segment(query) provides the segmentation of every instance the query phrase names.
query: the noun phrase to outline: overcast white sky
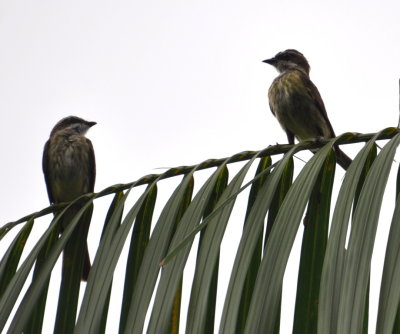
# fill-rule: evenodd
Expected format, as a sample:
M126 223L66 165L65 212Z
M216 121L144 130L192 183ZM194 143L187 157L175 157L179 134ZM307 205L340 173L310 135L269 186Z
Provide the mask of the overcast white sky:
M267 90L277 71L260 61L288 48L296 48L307 57L311 65L311 78L319 88L336 134L347 132L375 132L389 126L396 126L398 121L400 62L400 6L398 1L262 1L258 0L236 1L221 0L213 1L121 1L18 1L2 0L0 4L0 81L0 149L2 153L0 198L2 205L0 224L14 220L48 205L41 164L43 146L54 124L65 116L76 115L99 123L88 134L95 148L97 163L96 192L114 183L130 182L146 174L161 172L155 168L194 164L209 158L222 158L244 150L258 150L272 144L286 142L286 136L268 109Z

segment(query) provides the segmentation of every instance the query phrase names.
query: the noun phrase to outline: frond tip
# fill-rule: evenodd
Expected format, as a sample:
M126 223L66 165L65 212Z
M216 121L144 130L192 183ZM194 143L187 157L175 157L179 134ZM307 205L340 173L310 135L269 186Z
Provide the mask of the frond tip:
M65 328L78 332L104 332L111 312L115 321L115 309L108 308L118 288L123 296L119 326L112 331L139 333L167 333L171 327L179 327L180 312L186 315L186 331L196 333L213 332L216 325L221 333L269 333L284 325L280 320L283 279L297 233L304 233L297 292L291 299L297 306L292 326L300 331L328 333L345 332L360 332L364 321L372 256L381 207L396 149L400 142L399 129L389 128L375 134L346 134L328 141L303 142L296 145L275 145L260 151L247 151L222 159L212 159L196 165L172 168L160 174L147 175L134 182L111 186L98 193L84 195L72 202L54 205L5 225L0 230L0 239L19 224L23 225L0 261L0 331L22 332L28 327L40 332L45 315L52 312L46 300L49 279L60 279L53 269L60 254L79 226L80 217L98 198L113 194L101 235L89 235L89 239L100 240L81 301L72 301L65 292L59 295L59 304L79 310L77 317L59 318ZM400 290L394 282L400 280L397 224L398 202L394 210L383 274L378 312L377 331L393 329L400 298ZM332 187L336 169L334 150L336 145L365 142L342 178L334 179L341 185L337 197ZM57 226L60 217L77 201L85 201L85 206L74 216L60 237ZM56 211L60 212L37 240L29 233L40 218ZM319 148L316 153L306 164L299 167L293 163L293 155L300 151ZM158 193L162 179L173 178L177 181L165 200ZM230 235L225 232L231 223L241 236L237 245L232 245ZM181 286L192 291L182 291L191 297L187 309L180 306ZM199 182L198 171L211 168L208 178L195 189L194 182ZM214 321L217 304L224 306L219 323ZM221 270L227 256L233 265L232 271ZM376 140L389 139L377 155ZM222 297L218 290L222 281L228 286L226 295ZM120 261L126 261L126 271L115 271ZM193 277L185 276L185 270L192 267ZM129 249L129 256L124 260L123 247ZM34 248L25 250L28 238ZM273 163L271 158L279 154L284 155ZM134 192L138 199L128 202ZM34 269L33 279L28 283L28 277ZM233 168L232 163L239 163L240 169ZM137 187L144 184L148 185L145 190ZM191 262L191 251L197 254ZM220 251L228 246L228 254ZM307 224L303 225L306 210ZM200 231L199 243L195 242Z

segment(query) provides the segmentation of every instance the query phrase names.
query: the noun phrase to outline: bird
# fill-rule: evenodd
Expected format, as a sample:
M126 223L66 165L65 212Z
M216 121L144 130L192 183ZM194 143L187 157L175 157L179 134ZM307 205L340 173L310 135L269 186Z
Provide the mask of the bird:
M75 116L70 116L62 119L54 126L44 147L42 165L49 200L51 204L73 201L80 196L94 191L96 173L95 158L93 146L90 140L84 136L88 130L97 123L88 121ZM78 203L74 206L62 216L60 224L62 233L71 219L82 207L82 203ZM84 257L81 278L82 281L87 281L88 276L91 265L88 250L87 243L86 243L83 256ZM66 257L68 241L63 252L63 271L68 260Z
M336 137L334 131L327 114L324 103L317 88L310 79L310 66L304 55L298 51L293 49L289 49L278 53L272 58L263 60L263 62L271 65L280 73L273 81L268 91L268 96L270 108L273 114L277 119L287 136L289 144L294 144L294 137L299 141L303 141L309 139L332 138ZM352 160L335 144L335 151L338 164L346 171Z

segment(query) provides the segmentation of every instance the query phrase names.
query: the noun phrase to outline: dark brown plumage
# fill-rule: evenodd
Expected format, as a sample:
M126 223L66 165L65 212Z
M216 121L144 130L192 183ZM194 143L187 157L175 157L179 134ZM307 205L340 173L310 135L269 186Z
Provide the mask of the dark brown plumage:
M275 67L280 74L273 82L269 89L268 93L270 108L273 114L277 119L287 135L289 144L294 144L295 137L300 141L313 138L332 138L336 136L330 122L321 96L317 88L309 78L310 67L305 57L300 52L290 49L279 53L275 57L262 61ZM337 161L344 169L347 169L352 160L336 145L335 149Z
M49 199L51 204L71 201L86 193L93 192L96 172L94 151L91 141L84 136L88 129L97 123L89 122L75 116L71 116L63 119L56 124L51 132L49 140L45 144L43 156L43 170ZM82 280L86 281L91 266L89 256L87 245L86 244L84 262L82 274ZM65 214L61 224L62 231L66 227L70 220L79 210L81 207L78 203L74 208ZM66 251L64 251L64 256L63 263L65 263L65 255Z

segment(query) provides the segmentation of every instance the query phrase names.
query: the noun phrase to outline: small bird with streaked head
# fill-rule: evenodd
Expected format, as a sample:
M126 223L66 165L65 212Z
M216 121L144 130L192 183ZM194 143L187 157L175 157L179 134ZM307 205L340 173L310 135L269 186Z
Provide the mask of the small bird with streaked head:
M279 53L275 57L262 61L275 67L280 74L275 78L269 89L268 94L270 109L279 122L284 131L286 132L289 144L294 144L295 137L300 141L311 139L325 138L326 139L335 137L334 131L328 117L323 101L317 88L310 79L309 74L310 70L310 66L303 54L296 50L292 49L287 50ZM335 150L337 161L342 168L347 169L352 161L338 146L335 146Z
M85 137L86 132L97 122L90 122L75 116L70 116L61 120L55 125L50 134L50 138L46 143L44 148L42 165L49 199L51 204L72 201L84 194L94 191L94 187L96 171L94 151L91 141ZM81 204L77 202L77 205L65 213L60 223L61 227L61 233L75 214L80 210ZM90 260L87 245L86 243L84 250L83 259L83 266L81 279L86 282L90 268ZM63 253L63 270L66 262L69 244L67 243Z

